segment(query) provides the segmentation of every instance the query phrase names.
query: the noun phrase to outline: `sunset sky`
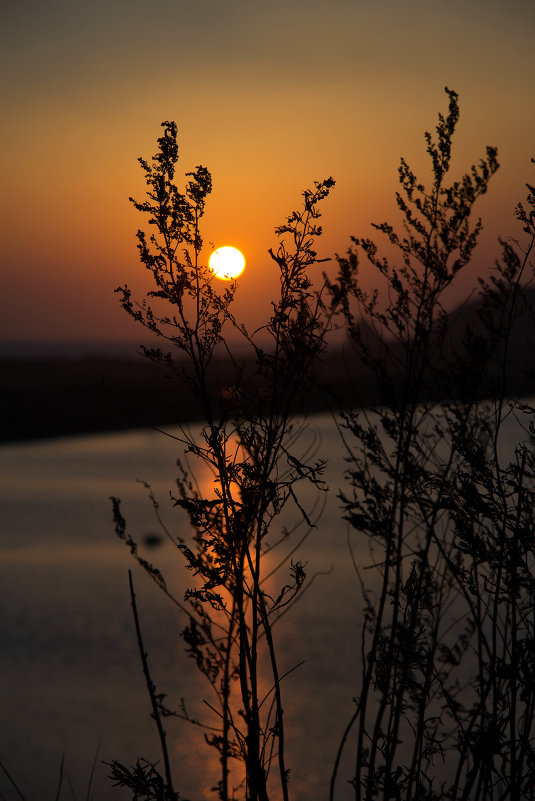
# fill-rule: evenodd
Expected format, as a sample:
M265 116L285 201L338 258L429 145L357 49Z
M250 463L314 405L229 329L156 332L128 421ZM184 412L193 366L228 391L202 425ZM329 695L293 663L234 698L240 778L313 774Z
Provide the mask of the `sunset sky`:
M2 305L0 345L21 342L144 340L120 307L112 289L126 282L141 293L147 282L137 258L135 232L144 222L128 201L129 194L141 200L144 185L136 157L153 155L162 120L177 120L181 150L178 176L202 163L212 171L214 187L204 224L204 238L215 245L235 245L245 253L248 267L240 278L236 314L252 327L262 324L278 281L266 249L277 244L273 230L299 202L302 189L332 174L338 184L324 205L322 257L347 250L350 235L368 235L370 222L394 219L393 203L399 159L403 154L424 180L428 178L423 132L434 128L438 111L446 112L445 84L460 93L461 116L453 159L458 172L483 156L486 144L498 146L501 168L479 208L486 225L476 271L492 265L497 235L519 235L512 213L527 180L535 184L535 97L533 92L535 21L534 0L373 0L269 0L46 0L8 0L3 16L2 235Z

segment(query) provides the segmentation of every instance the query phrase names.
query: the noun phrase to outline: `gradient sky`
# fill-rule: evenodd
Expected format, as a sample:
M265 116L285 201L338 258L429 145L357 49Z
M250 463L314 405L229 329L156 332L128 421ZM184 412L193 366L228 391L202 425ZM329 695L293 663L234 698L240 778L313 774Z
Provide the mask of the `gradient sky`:
M277 244L272 231L299 202L302 189L331 174L338 183L324 207L322 256L347 250L350 235L368 235L370 222L392 219L399 158L404 155L422 179L428 178L423 131L434 129L438 111L447 111L446 84L460 93L461 117L454 152L454 167L462 171L483 155L486 144L498 146L501 168L479 208L486 225L476 270L489 269L498 235L519 235L512 213L527 181L535 182L530 156L535 156L535 99L533 94L535 19L534 0L328 0L225 0L7 0L3 14L2 170L1 343L19 341L144 340L120 307L112 289L125 282L142 292L145 274L137 259L135 232L143 220L128 201L129 194L141 199L144 187L136 157L153 155L162 119L178 121L181 152L178 176L200 163L212 170L214 187L204 224L205 241L241 247L249 265L240 282L235 312L252 328L262 323L278 281L266 248Z

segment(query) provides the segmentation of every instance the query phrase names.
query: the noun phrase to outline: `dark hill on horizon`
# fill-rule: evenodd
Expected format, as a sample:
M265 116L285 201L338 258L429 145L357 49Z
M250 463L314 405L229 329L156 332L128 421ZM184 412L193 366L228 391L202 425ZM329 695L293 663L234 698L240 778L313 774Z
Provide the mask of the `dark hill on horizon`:
M182 386L165 376L165 369L138 355L44 357L0 356L0 442L14 442L153 426L158 427L193 422L198 418L197 406ZM338 404L366 405L373 402L375 387L369 371L358 358L351 343L341 346L332 346L316 365L317 387L307 395L306 411L311 413L336 408ZM508 355L508 393L525 396L535 392L534 364L535 328L535 289L523 292L526 308L516 321L511 334ZM449 314L449 348L457 348L467 325L478 328L479 302L474 299ZM221 358L215 361L211 389L216 396L222 392L231 375L230 363ZM379 343L370 329L363 326L363 334L374 352L387 349L394 359L399 349L395 342ZM245 369L254 376L254 364L245 361ZM495 355L486 353L491 362Z

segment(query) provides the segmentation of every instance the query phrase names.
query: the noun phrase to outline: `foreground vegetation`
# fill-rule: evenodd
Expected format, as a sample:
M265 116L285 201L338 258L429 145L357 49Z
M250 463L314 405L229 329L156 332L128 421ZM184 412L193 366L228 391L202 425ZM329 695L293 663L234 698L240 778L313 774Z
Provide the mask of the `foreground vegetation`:
M207 746L217 750L220 764L219 798L258 801L292 796L286 757L283 692L274 624L307 584L304 564L287 560L285 578L277 580L266 567L270 553L292 535L277 522L288 504L309 527L316 524L300 501L300 487L307 483L324 493L322 461L304 457L299 449L299 416L311 384L311 367L325 348L329 327L344 324L358 360L370 372L362 393L374 387L374 403L356 393L336 415L347 458L347 485L339 491L343 516L369 544L370 564L354 564L364 603L360 666L351 665L356 694L334 765L329 797L335 800L341 780L351 779L355 799L474 799L525 799L535 797L534 719L535 616L533 408L511 397L511 338L516 319L526 310L521 296L531 277L535 230L535 191L530 185L527 205L516 208L525 244L501 241L502 255L479 285L478 316L465 325L445 310L443 296L472 259L481 227L472 210L499 167L494 147L459 180L448 183L453 138L459 115L457 95L448 89L448 114L439 116L435 136L425 134L433 184L426 189L403 159L399 170L400 192L396 195L403 222L401 233L387 223L375 226L398 255L383 258L373 240L353 238L349 252L338 260L338 274L316 291L309 271L318 261L313 241L321 234L319 206L335 183L329 178L303 194L303 205L276 230L280 245L269 252L280 275L280 293L262 330L264 346L233 317L234 284L218 295L209 270L202 264L200 225L212 180L206 168L196 167L182 194L173 181L178 152L175 123L166 123L152 162L139 159L149 188L146 201L133 201L156 233L137 232L141 259L154 278L155 290L138 305L127 286L119 290L124 309L165 344L144 351L192 394L204 424L197 439L184 428L176 441L190 461L181 461L175 503L189 518L192 536L188 541L167 530L193 579L184 599L173 599L185 615L184 644L212 690L211 717L205 721ZM134 791L134 798L179 799L162 721L170 712L154 688L139 626L138 639L161 745L164 770L140 759L132 769L113 762L112 779ZM221 348L227 351L235 370L219 397L208 391L211 366ZM114 498L116 532L167 595L166 577L140 557ZM502 444L504 420L521 412L526 434L511 453ZM252 353L247 363L235 361L225 334L229 327L238 332ZM195 463L207 465L214 478L214 494L206 498L195 483ZM359 282L362 258L377 271L377 290L367 294ZM353 749L354 775L340 777L341 757Z
M273 301L271 317L262 329L271 346L262 346L232 316L233 284L221 295L214 290L212 272L199 260L203 244L200 225L212 179L205 167L196 167L182 194L173 181L178 152L176 124L166 122L151 164L140 158L148 189L147 201L133 203L157 230L151 237L138 230L139 256L154 278L155 289L138 305L127 286L118 290L124 309L169 348L145 348L145 355L165 368L194 399L202 425L198 438L183 427L177 441L188 460L180 459L175 504L187 514L193 534L190 542L168 532L196 581L183 599L174 599L188 620L183 633L186 648L211 688L213 716L204 723L207 744L219 753L221 772L217 793L225 801L233 797L240 787L247 798L265 801L270 797L290 798L285 750L285 727L280 674L273 626L283 610L289 606L305 582L303 563L291 561L281 585L269 580L265 556L291 536L275 525L285 507L292 504L308 525L313 525L299 498L303 483L324 491L322 461L304 457L297 446L303 394L310 382L310 366L325 347L325 333L329 322L307 274L317 259L313 240L321 234L319 205L335 183L329 178L303 194L303 210L292 213L277 231L280 241L277 251L269 251L280 273L280 296ZM133 770L114 762L112 770L115 781L149 797L176 798L162 719L171 712L163 707L143 662L161 743L165 775L162 779L154 765L139 762ZM234 374L219 397L210 392L210 373L218 348L226 345L223 333L225 324L238 332L253 354L255 370L251 375L246 363L234 363ZM163 575L137 555L137 547L127 530L118 499L113 499L116 531L166 594L170 594ZM207 498L199 491L195 476L196 465L206 468L213 477L215 493ZM138 630L141 654L145 650ZM189 718L184 708L178 715Z
M374 241L356 239L330 289L334 301L342 308L348 332L378 385L376 406L365 412L350 408L341 413L340 429L348 454L348 486L340 493L346 520L370 542L370 565L354 564L365 602L358 695L338 752L353 746L355 770L353 781L356 799L533 799L535 695L531 679L535 649L535 612L533 407L510 398L508 380L515 363L509 342L516 318L523 313L522 286L530 281L535 233L535 192L529 186L528 209L518 205L516 213L526 236L526 248L502 240L502 255L487 278L479 279L479 318L460 332L442 304L444 293L471 259L482 222L471 222L472 209L498 167L495 149L487 148L486 157L459 181L447 185L452 139L459 113L456 93L449 91L449 113L439 117L435 140L426 135L433 176L432 188L426 191L402 159L400 170L401 193L396 197L405 222L402 235L386 224L377 226L400 256L395 260L380 258ZM359 254L363 254L378 272L385 295L364 293L359 282ZM526 437L509 452L503 428L508 416L521 414ZM365 569L372 568L378 578L370 588ZM338 760L331 785L331 798L335 798Z

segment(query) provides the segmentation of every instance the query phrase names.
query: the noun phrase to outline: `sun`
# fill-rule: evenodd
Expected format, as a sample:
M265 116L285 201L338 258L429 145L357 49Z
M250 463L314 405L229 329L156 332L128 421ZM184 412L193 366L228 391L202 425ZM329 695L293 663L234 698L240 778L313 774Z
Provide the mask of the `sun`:
M209 267L217 278L224 280L232 280L241 274L245 267L245 259L243 255L237 248L230 246L223 246L214 250L209 259Z

